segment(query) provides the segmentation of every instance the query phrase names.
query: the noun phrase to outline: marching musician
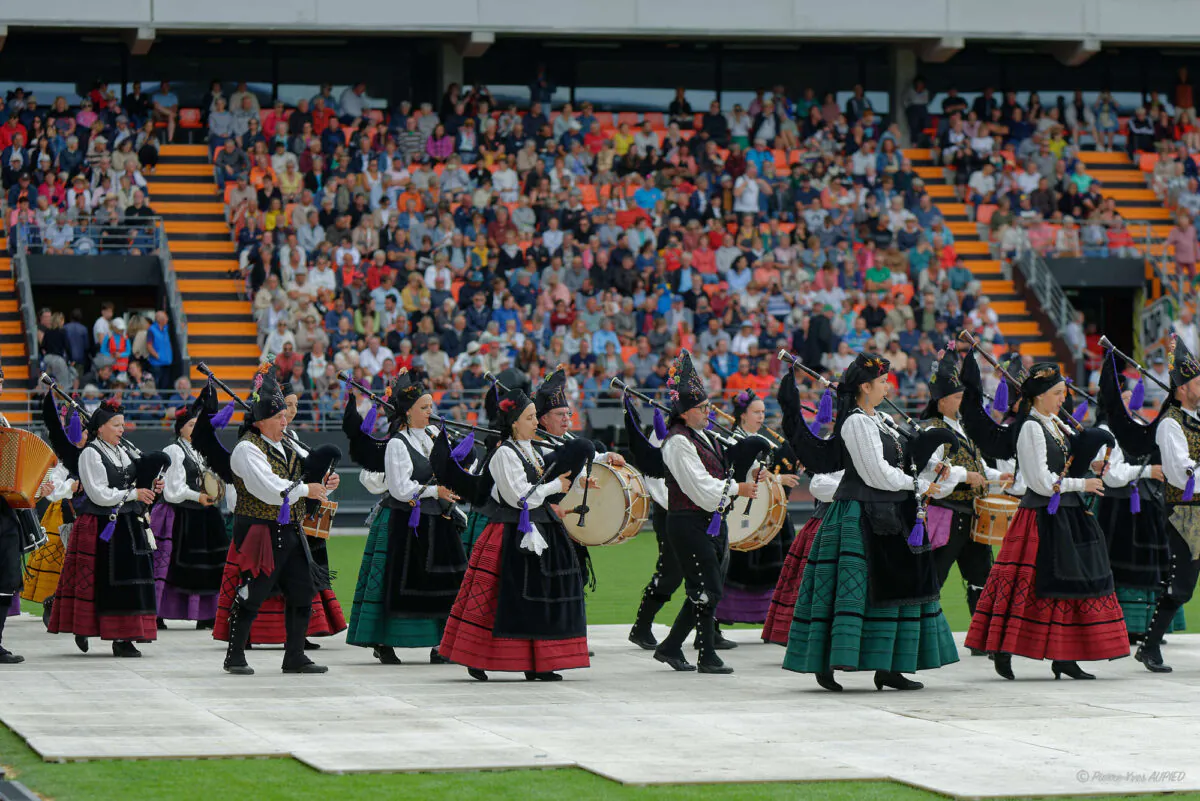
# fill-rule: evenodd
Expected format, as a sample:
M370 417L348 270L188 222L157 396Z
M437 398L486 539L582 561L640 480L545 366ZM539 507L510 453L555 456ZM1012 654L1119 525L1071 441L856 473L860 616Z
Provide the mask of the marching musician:
M877 407L887 398L889 361L860 353L844 372L837 389L838 405L834 435L842 443L844 474L812 544L797 599L783 668L816 675L818 685L830 691L841 691L833 670L873 671L876 689L919 690L924 684L903 677L902 673L933 669L958 661L955 645L938 600L938 588L931 555L923 536L914 543L917 496L940 487L904 471L900 431Z
M446 663L436 650L468 564L457 519L451 508L460 498L447 487L437 485L430 459L437 431L429 426L434 405L431 392L403 368L388 392L389 435L384 456L386 494L382 506L388 510L388 536L382 587L366 587L363 601L370 604L376 623L367 628L353 618L350 644L373 648L375 657L383 664L402 664L394 648L430 648L430 663ZM367 558L377 558L364 552L364 571ZM360 639L370 631L368 640Z
M537 389L533 397L538 417L539 429L555 437L567 439L574 439L570 426L573 413L566 393L567 379L564 368L560 365L544 379ZM618 453L611 451L597 453L594 461L620 467L626 464L625 459Z
M192 445L192 435L200 409L195 404L177 409L174 421L175 439L162 451L171 460L164 479L163 499L152 511L152 523L157 536L155 565L159 628L165 628L164 619L196 621L197 630L212 629L215 621L222 574L229 543L224 518L217 504L220 499L205 492L204 481L207 463Z
M444 658L467 667L469 675L480 681L488 680L488 671L523 671L526 680L557 681L563 677L555 671L589 666L583 580L573 545L560 519L545 501L553 495L566 492L573 483L569 472L546 476L544 459L533 441L538 425L535 405L521 389L510 388L496 401L494 421L502 437L486 459L485 474L492 486L484 493L487 499L483 512L489 523L471 550L469 565L450 614L438 652Z
M978 601L966 640L967 647L991 653L996 673L1012 680L1011 656L1015 654L1038 660L1050 658L1055 679L1064 674L1074 679L1095 678L1081 669L1077 661L1111 659L1129 654L1129 645L1120 607L1113 590L1113 579L1103 535L1094 517L1085 510L1081 496L1085 493L1103 494L1102 478L1070 478L1071 447L1059 415L1068 390L1057 363L1034 363L1021 385L1021 402L1018 412L1017 467L1027 488L1008 529L998 557Z
M716 617L719 623L744 623L761 624L765 622L785 559L795 538L795 530L790 515L785 512L782 528L772 540L760 548L750 551L731 551L721 600L716 609ZM764 401L751 390L743 390L733 397L734 437L758 435L763 431L766 409ZM801 479L794 471L797 465L786 465L776 462L783 469L776 474L785 491L785 498ZM717 628L715 645L718 650L737 646L732 641L724 638ZM757 502L769 503L765 498Z
M664 478L643 474L643 482L652 500L651 522L656 538L658 553L654 574L644 589L634 624L628 636L629 641L645 650L653 650L659 645L651 629L655 616L670 599L674 592L683 582L682 569L668 541L666 524L668 504L667 488ZM661 448L662 441L654 430L649 432L648 441L651 447Z
M240 675L254 674L244 655L252 624L263 602L277 589L284 595L286 639L282 668L284 673L325 673L328 668L313 663L304 653L304 641L311 614L314 589L311 559L301 527L301 500L323 501L338 484L338 476L331 472L323 482L304 483L301 455L283 443L288 419L285 398L274 377L274 370L269 368L256 377L257 386L251 397L251 421L229 458L237 494L231 558L235 559L242 578L229 612L229 643L224 663L225 671Z
M694 367L690 355L685 349L673 363L668 381L673 407L666 440L662 447L668 497L667 538L682 570L686 597L667 637L657 646L653 657L676 670L728 675L734 671L720 659L715 646L715 609L721 598L728 555L728 532L724 516L735 497L755 498L755 482L736 483L727 476L724 448L706 429L710 403L703 381ZM687 662L681 645L694 629L699 652L698 667Z
M144 512L164 486L161 477L148 488L136 488L137 467L122 443L125 426L123 408L110 399L102 403L90 416L88 445L79 453L79 473L84 495L67 547L63 570L48 626L50 633L74 633L77 647L87 653L89 636L112 641L113 655L119 657L141 657L134 642L153 642L157 636L153 552L155 544ZM143 455L151 469L162 454Z
M1200 450L1200 363L1177 334L1172 334L1168 349L1168 366L1171 390L1155 435L1166 483L1165 494L1169 548L1172 565L1165 591L1159 598L1142 646L1137 649L1135 656L1150 672L1166 673L1172 670L1162 659L1161 643L1177 612L1192 598L1200 570L1200 500L1193 496Z
M967 605L972 616L992 566L992 549L989 544L975 541L972 536L976 516L974 504L976 499L986 496L989 482L1000 483L1012 477L987 466L980 450L967 434L959 418L959 410L964 394L964 386L960 378L960 362L958 354L952 350L940 353L929 382L931 399L920 417L928 422L928 427L947 429L955 436L958 446L947 456L945 446L939 446L921 475L932 483L936 478L938 465L948 460L950 470L939 482L939 489L931 495L928 526L932 536L940 530L948 539L933 552L939 587L943 588L955 562L967 587ZM973 656L983 653L972 651Z

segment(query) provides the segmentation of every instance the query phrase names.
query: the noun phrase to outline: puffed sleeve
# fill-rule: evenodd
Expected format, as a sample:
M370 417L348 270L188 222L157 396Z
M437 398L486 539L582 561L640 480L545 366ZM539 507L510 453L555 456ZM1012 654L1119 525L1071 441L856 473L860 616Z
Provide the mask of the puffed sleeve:
M884 457L880 431L866 414L851 414L842 426L841 434L858 474L868 486L885 491L904 491L913 489L913 479L902 470L887 463ZM923 493L928 487L930 482L918 477L917 491Z
M664 463L683 491L698 507L709 512L716 512L723 496L731 489L729 481L711 476L701 460L692 442L685 436L678 434L668 437L662 448Z
M1047 456L1045 430L1041 423L1034 419L1029 419L1023 424L1018 437L1017 447L1019 463L1027 488L1038 494L1047 497L1053 494L1054 483L1058 480L1058 476L1051 473L1047 467ZM1080 478L1064 478L1060 486L1061 492L1082 492L1086 481Z
M1128 463L1125 459L1119 444L1114 446L1109 459L1109 468L1102 478L1105 486L1115 488L1123 487L1139 479L1149 476L1150 470L1149 465L1136 465ZM1103 458L1104 448L1098 454L1099 459Z
M51 470L46 479L55 487L45 499L51 502L55 502L70 498L73 494L72 481L65 465L59 461Z
M421 490L421 485L412 478L413 466L407 446L400 439L400 434L389 440L385 450L385 472L388 491L397 501L411 502L419 489L421 498L437 498L438 490L436 485L430 485Z
M80 480L89 499L99 507L114 507L136 499L137 495L136 487L126 490L114 489L109 485L108 476L101 456L96 448L83 448L79 461Z
M958 465L950 465L947 475L939 483L939 491L932 493L931 497L939 499L946 497L954 491L959 484L965 482L967 477L967 471L965 467ZM937 479L937 467L943 460L946 446L942 445L935 450L927 464L920 474L921 479L931 484Z
M1179 423L1170 417L1166 417L1158 425L1155 438L1162 457L1162 468L1167 482L1179 489L1184 489L1187 482L1189 469L1194 469L1194 464L1190 457L1186 438Z
M812 477L809 488L811 494L819 501L827 503L832 502L837 489L844 474L844 469L833 473L817 474Z
M363 469L359 474L359 480L362 485L371 495L381 495L388 491L385 472L374 472Z
M281 505L284 492L292 483L277 476L270 468L266 455L256 446L248 441L242 441L236 445L231 456L231 470L242 479L247 489L262 502L274 506ZM301 482L288 493L288 498L291 503L308 496L308 485Z
M184 454L182 449L178 444L172 443L162 450L171 459L164 480L164 488L163 495L166 502L172 504L177 504L185 502L199 502L200 493L188 487L186 481L186 471L184 465Z

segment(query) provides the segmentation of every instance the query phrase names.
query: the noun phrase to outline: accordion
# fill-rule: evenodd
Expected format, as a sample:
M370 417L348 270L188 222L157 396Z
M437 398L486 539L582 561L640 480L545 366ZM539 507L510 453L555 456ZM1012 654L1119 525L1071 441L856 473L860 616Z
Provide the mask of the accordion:
M0 427L0 497L13 509L32 509L36 506L38 489L57 460L52 448L33 433L17 429Z

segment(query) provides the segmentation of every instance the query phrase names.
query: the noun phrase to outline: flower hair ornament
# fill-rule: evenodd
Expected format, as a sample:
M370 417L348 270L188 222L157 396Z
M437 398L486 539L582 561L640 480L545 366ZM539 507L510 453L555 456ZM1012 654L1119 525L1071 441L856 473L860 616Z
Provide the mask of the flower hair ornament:
M511 411L515 407L515 402L511 399L506 398L502 400L498 403L498 408L502 411L506 413Z

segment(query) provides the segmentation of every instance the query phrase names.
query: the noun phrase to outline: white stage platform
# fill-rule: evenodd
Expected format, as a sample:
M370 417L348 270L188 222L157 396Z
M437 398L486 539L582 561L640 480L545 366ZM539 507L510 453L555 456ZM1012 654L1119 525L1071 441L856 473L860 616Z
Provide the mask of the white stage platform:
M847 691L835 695L819 689L811 677L780 670L783 649L758 643L756 630L730 632L743 646L724 655L737 672L729 677L674 673L625 641L627 626L592 627L593 668L570 672L557 684L527 683L519 676L496 674L486 685L472 681L461 666L429 666L427 651L400 651L404 666L384 666L337 637L314 656L332 669L323 676L283 676L279 650L254 650L248 655L258 675L238 678L221 672L224 646L178 622L136 660L114 660L107 644L93 640L91 655L77 653L70 637L47 635L39 619L27 615L9 621L5 644L28 658L24 665L0 669L0 718L46 760L292 756L324 772L425 771L576 766L628 784L889 779L959 797L1127 794L1200 789L1200 753L1194 745L1200 726L1200 635L1172 635L1167 649L1174 675L1152 676L1131 658L1088 666L1098 681L1052 681L1048 664L1015 659L1016 682L997 678L988 659L966 655L955 665L920 675L927 689L915 693L875 692L869 675L838 674Z

